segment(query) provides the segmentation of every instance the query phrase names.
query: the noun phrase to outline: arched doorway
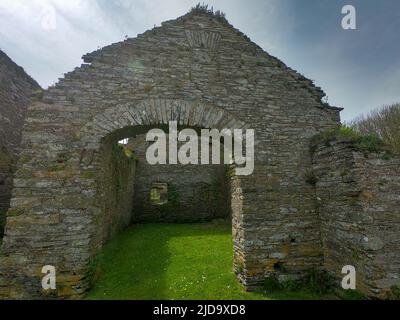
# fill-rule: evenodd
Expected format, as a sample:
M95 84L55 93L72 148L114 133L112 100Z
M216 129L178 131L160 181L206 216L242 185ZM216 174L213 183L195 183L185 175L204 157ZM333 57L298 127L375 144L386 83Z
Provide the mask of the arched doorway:
M84 161L79 162L83 174L94 178L96 187L93 205L96 209L94 216L96 234L91 244L91 256L95 255L97 250L110 238L132 222L147 220L141 213L145 207L141 206L144 197L136 194L136 186L131 184L135 179L135 173L137 164L135 155L127 160L123 147L116 148L118 141L129 139L134 142L136 137L143 139L144 135L152 128L163 128L167 130L166 126L171 121L177 122L181 128L232 129L244 129L246 124L225 111L216 107L196 101L160 100L147 100L135 105L125 105L108 109L91 120L81 131L79 135L83 153L92 155L89 165ZM218 182L222 184L224 194L220 200L229 212L232 220L233 238L239 240L240 235L239 228L242 196L239 177L234 174L234 168L230 168L222 163L219 167L199 169L199 176L206 172L211 175L217 173L220 178ZM179 188L179 177L175 176L179 170L175 172L167 172L169 178L164 181L158 177L149 181L139 192L147 191L147 198L151 203L152 189L164 189L168 195L168 189L174 189ZM185 217L178 217L172 212L168 213L171 217L153 215L160 209L154 206L150 210L151 221L185 222ZM195 196L202 197L201 193L209 193L212 186L205 187L200 183ZM236 262L241 260L242 254L235 245ZM168 207L168 201L161 204L161 208ZM197 219L204 220L211 219L212 215ZM192 215L187 221L196 220ZM171 183L171 179L175 180L175 185ZM133 150L128 150L134 152L135 146L133 142ZM179 210L182 208L172 208L172 210ZM135 205L134 199L139 200ZM124 160L120 160L121 154Z

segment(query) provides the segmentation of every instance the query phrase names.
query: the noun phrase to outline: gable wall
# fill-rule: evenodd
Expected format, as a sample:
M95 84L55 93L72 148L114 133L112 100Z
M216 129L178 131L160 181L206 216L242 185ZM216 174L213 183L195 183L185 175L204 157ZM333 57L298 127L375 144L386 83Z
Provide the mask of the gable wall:
M93 179L84 175L84 171L95 168L98 151L81 141L81 129L97 115L116 105L133 104L152 98L202 102L226 111L256 131L255 170L253 174L233 181L233 195L242 199L233 220L235 257L235 267L240 279L249 286L259 283L267 273L280 272L277 266L284 265L293 275L322 264L321 242L313 187L306 182L306 173L311 167L311 158L308 147L310 138L316 133L339 125L339 110L321 104L322 92L305 79L262 50L228 25L204 15L188 15L131 39L86 56L87 63L69 74L54 87L45 92L43 100L31 104L23 137L23 161L20 161L12 203L14 215L8 219L8 227L3 249L7 257L4 266L21 277L17 280L28 284L30 295L38 291L38 271L43 263L54 263L65 275L65 290L58 292L60 296L80 294L86 290L78 285L93 252L87 249L92 240L95 216L97 211ZM61 162L66 166L56 172L48 170ZM47 218L46 223L35 213L44 212ZM40 246L46 247L51 243L51 250L41 251ZM20 257L24 257L26 265L18 262ZM33 237L37 247L32 249ZM70 275L72 268L75 276ZM62 250L63 256L57 255Z

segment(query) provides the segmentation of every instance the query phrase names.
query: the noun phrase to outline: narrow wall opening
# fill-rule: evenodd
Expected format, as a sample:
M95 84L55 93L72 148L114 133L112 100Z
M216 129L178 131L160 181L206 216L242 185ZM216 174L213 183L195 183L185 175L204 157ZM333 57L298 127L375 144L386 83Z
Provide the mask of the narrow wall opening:
M97 177L98 201L101 213L96 222L97 228L97 234L96 247L100 247L109 240L125 228L130 225L132 218L132 210L134 186L133 182L136 170L136 160L133 153L126 144L121 143L116 137L111 136L104 139L101 146L98 159Z

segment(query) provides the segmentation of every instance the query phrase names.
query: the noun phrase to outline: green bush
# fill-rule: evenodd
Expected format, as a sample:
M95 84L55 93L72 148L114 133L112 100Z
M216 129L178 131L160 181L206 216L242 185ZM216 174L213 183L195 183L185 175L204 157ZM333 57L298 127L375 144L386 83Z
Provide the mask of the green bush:
M309 292L315 294L322 295L334 293L336 285L336 280L334 276L327 272L314 269L308 271L304 277L300 279L288 279L283 281L279 281L278 276L274 275L269 276L264 280L263 287L267 292L287 291L291 292L296 291L302 291Z
M264 280L263 286L266 291L269 292L276 292L282 290L283 288L282 284L280 283L278 278L277 275L273 275L266 277Z
M281 286L284 291L292 292L301 291L305 291L303 287L302 281L300 280L294 279L290 279L290 278L282 282Z
M344 300L366 300L367 298L366 296L358 291L354 290L347 290L341 289L336 291L336 293L338 297Z
M386 143L376 134L372 133L367 134L363 134L357 131L353 128L345 125L343 125L336 129L326 131L316 135L312 138L311 143L311 151L314 152L319 144L323 144L329 146L331 142L335 141L342 140L348 141L353 143L355 149L362 152L368 152L377 153L384 152L386 156L390 156L390 149Z
M326 271L322 271L314 269L307 272L305 277L301 280L303 288L313 293L318 294L324 294L333 293L335 289L336 284L336 280L334 276Z

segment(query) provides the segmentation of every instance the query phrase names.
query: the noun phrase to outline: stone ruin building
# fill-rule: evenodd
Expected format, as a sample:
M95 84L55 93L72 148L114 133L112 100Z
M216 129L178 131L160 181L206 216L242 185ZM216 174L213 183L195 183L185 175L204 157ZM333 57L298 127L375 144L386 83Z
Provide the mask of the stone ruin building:
M85 55L83 64L68 74L54 86L34 96L25 115L29 97L39 86L2 53L0 63L0 77L1 209L9 206L0 256L0 298L34 298L43 297L82 298L91 285L92 261L103 244L132 222L164 221L171 222L201 221L231 216L234 247L234 269L239 281L249 289L255 288L269 275L301 277L307 270L315 268L330 271L340 279L343 265L354 265L357 271L357 289L372 297L387 298L394 286L400 285L400 162L399 158L385 159L378 153L359 152L350 141L321 142L310 149L312 138L320 133L340 127L340 109L323 102L324 92L307 79L264 51L219 15L194 11L137 36ZM175 119L182 128L250 128L255 130L255 170L250 176L237 176L230 166L149 166L144 160L144 134L150 129L164 126ZM49 293L41 289L42 269L46 265L54 265L57 271L57 289ZM9 151L18 155L11 200L8 204L11 188L9 162L3 160ZM118 141L130 138L127 148L118 147ZM23 119L22 142L18 149Z

